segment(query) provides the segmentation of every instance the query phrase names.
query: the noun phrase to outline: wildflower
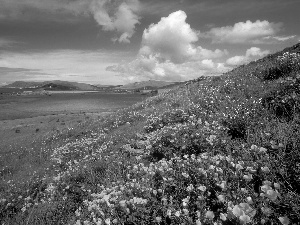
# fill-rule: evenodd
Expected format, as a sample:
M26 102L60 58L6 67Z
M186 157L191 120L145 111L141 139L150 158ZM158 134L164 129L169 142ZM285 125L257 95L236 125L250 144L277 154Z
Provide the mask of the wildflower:
M274 183L275 190L276 189L280 189L280 184L278 183Z
M105 224L110 225L111 223L110 218L108 218L105 220Z
M225 202L225 196L224 195L220 195L217 197L220 202Z
M207 211L205 215L205 217L209 219L213 219L215 216L213 212L214 211Z
M289 218L285 216L286 217L280 217L278 218L283 225L288 225L290 223Z
M255 145L251 145L251 150L256 150L257 148L257 146Z
M171 209L168 209L166 214L167 214L170 218L172 213Z
M267 196L270 200L275 201L279 195L280 194L276 191L271 190L267 190L266 195L267 193Z
M243 178L247 181L253 180L252 179L252 175L250 174L248 175L244 175Z
M227 214L220 213L220 218L222 221L226 221L227 219Z
M260 154L261 153L266 153L267 151L267 149L262 147L259 149Z
M248 215L244 214L239 217L239 218L242 222L244 224L251 222L251 219Z
M247 202L250 204L254 203L253 202L252 198L250 196L248 197L247 198Z
M123 200L119 202L120 206L122 207L126 207L126 200Z
M219 184L217 185L223 189L225 189L226 183L226 181L222 181L221 184Z
M179 217L181 213L179 212L181 211L176 211L175 214L176 217Z
M239 164L235 164L237 165L235 166L237 170L242 170L243 168L243 166Z
M156 222L160 223L162 220L162 218L160 217L156 217Z
M81 214L80 211L81 210L80 206L75 212L75 214L78 218Z
M190 192L194 189L194 187L191 183L187 188L187 191Z
M261 167L261 170L266 173L270 172L270 169L267 167Z
M283 148L285 146L281 143L279 143L278 146L279 148Z
M201 191L205 192L207 188L204 186L200 186L196 189L202 190Z
M199 219L197 220L196 221L196 225L202 225L201 221Z
M182 175L183 176L186 178L190 177L189 176L188 174L183 172Z
M186 216L187 214L188 216L189 212L188 209L184 209L182 210Z
M272 212L272 210L270 208L266 207L261 207L262 212L266 215L269 216Z
M250 207L248 203L240 203L239 205L235 205L232 210L232 212L235 216L239 218L243 224L251 222L251 218L256 214L256 211Z

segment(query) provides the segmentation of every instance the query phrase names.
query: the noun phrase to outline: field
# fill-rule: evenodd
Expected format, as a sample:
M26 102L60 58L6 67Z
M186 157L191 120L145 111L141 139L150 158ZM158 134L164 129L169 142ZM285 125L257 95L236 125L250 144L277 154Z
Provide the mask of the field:
M80 225L119 224L129 225L136 224L197 224L216 224L229 225L252 224L300 224L300 194L299 190L300 176L300 44L283 51L235 69L219 77L209 77L192 81L127 108L103 116L90 118L79 125L57 132L37 140L28 148L14 148L14 154L3 155L2 162L6 163L1 172L0 218L4 224L65 224Z

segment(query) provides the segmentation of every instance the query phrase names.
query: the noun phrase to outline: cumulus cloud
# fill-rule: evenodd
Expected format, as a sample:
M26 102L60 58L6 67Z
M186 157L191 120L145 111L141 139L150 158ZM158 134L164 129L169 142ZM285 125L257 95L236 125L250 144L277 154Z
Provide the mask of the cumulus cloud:
M224 72L225 67L213 62L213 59L220 58L228 54L227 50L221 50L217 49L213 51L196 45L199 40L198 36L200 32L192 29L186 21L187 16L185 12L181 11L176 11L167 17L163 17L157 24L152 24L144 31L142 39L141 47L136 59L128 63L125 63L108 67L107 70L110 71L119 72L125 76L137 79L146 78L162 80L183 80L192 79L204 75Z
M281 30L282 24L280 23L274 23L266 21L267 20L262 21L258 20L254 22L248 20L245 22L239 22L231 26L219 27L213 28L203 36L211 38L213 43L257 43L261 41L264 37L273 36L277 34Z
M191 44L199 40L198 39L196 31L192 30L189 24L186 23L186 14L182 11L178 11L170 14L168 17L164 17L156 24L151 24L149 28L144 31L143 36L141 54L146 55L151 55L156 54L160 57L175 62L182 62L196 54L196 49Z
M249 48L251 49L247 49L246 54L243 56L240 55L232 57L228 59L227 58L226 64L230 66L236 66L248 63L253 60L259 58L263 57L269 54L270 53L268 50L262 51L260 48L254 47Z
M41 20L45 19L61 21L69 21L78 17L85 17L92 16L99 25L106 31L115 31L119 35L112 40L125 43L129 43L135 31L135 26L139 23L140 17L138 17L140 0L71 0L24 0L20 1L14 0L0 0L0 20L7 20L11 19L16 20Z

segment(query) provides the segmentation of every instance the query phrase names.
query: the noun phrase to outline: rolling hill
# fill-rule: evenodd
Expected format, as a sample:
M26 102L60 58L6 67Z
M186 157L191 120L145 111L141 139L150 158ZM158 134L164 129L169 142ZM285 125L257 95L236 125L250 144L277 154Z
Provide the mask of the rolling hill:
M98 90L98 88L96 86L88 84L75 82L71 82L65 81L56 80L54 81L35 82L25 81L17 81L2 87L9 88L45 88L49 89L51 87L49 86L55 87L55 90L82 90L87 91Z

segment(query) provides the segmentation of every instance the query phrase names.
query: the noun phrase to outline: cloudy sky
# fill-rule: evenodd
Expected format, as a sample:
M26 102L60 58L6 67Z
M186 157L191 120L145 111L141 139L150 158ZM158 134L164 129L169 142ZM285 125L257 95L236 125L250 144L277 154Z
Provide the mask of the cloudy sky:
M214 75L221 74L237 66L259 58L300 42L299 17L300 0L295 0L0 0L0 84L12 82L18 80L36 81L45 80L63 80L83 82L94 84L119 84L152 79L170 81L180 81L192 79L205 75Z

